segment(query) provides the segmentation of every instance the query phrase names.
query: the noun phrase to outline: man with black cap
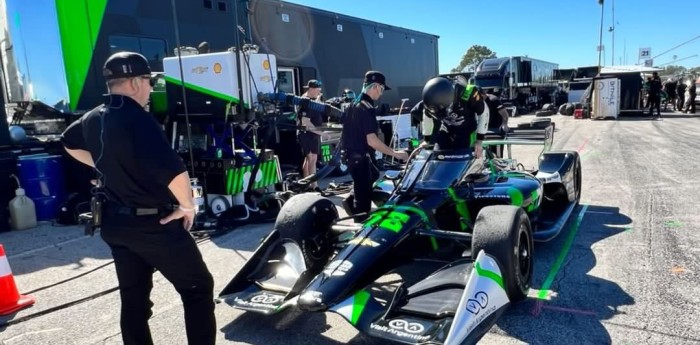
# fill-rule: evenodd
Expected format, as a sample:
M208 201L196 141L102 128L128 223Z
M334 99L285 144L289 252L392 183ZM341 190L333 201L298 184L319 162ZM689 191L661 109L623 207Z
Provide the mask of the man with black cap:
M365 214L355 217L355 221L360 222L366 218L371 209L371 201L372 185L379 176L379 172L369 155L373 155L375 150L404 161L408 160L408 154L403 151L394 151L377 137L378 127L375 112L375 103L381 96L385 90L391 90L386 84L385 76L377 71L368 71L365 75L362 92L358 100L348 107L343 123L342 145L345 150L348 166L353 182L353 192L352 203L348 202L345 208L354 215Z
M153 344L147 320L152 316L150 296L153 272L158 269L180 294L184 307L187 336L190 344L214 344L216 333L213 298L213 280L189 231L194 221L194 203L189 177L183 162L171 148L155 118L143 109L148 103L153 83L149 64L141 54L122 52L112 55L104 64L103 75L107 82L108 93L106 103L90 111L68 127L61 138L67 152L78 161L95 168L97 176L96 186L93 193L96 198L105 198L103 210L95 209L92 216L102 215L101 235L112 251L121 297L121 326L123 342L127 344Z
M323 120L323 114L308 107L297 107L298 116L301 125L307 128L298 134L298 140L301 147L304 158L302 167L303 177L306 177L315 173L316 169L317 159L320 147L320 140L325 134L315 128L322 126ZM313 79L308 81L306 88L308 90L301 96L317 102L321 94L322 83L318 80ZM320 191L316 182L314 182L309 186L316 191Z

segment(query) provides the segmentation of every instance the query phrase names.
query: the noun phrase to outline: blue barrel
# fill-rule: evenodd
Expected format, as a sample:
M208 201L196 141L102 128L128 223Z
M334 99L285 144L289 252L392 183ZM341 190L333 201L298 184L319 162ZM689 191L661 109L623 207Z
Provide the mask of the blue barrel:
M58 155L50 155L42 154L19 156L17 160L20 182L27 195L35 204L37 221L45 221L55 219L59 210L60 205L64 202L65 196L65 183L62 162L62 156Z

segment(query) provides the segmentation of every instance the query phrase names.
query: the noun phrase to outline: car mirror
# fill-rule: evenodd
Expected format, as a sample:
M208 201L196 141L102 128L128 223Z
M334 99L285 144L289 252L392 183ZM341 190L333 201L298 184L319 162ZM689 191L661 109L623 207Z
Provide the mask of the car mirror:
M402 171L396 170L389 170L385 172L384 177L387 180L395 180L399 179L401 172Z

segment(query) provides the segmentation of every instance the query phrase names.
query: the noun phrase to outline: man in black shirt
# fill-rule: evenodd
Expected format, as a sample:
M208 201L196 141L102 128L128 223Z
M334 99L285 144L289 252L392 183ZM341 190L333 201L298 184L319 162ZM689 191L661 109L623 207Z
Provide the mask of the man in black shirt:
M121 319L122 338L125 344L153 344L147 320L152 316L150 296L154 269L158 270L170 281L181 296L184 305L187 336L190 344L214 344L216 332L213 298L213 280L193 239L188 232L194 221L194 202L189 177L183 162L170 147L163 132L153 116L144 110L151 93L151 71L147 61L141 54L122 52L111 56L104 65L103 72L109 91L105 104L93 109L68 127L61 138L67 152L77 160L96 169L97 175L97 193L106 197L100 234L112 251L122 300Z
M650 116L653 116L653 112L656 107L657 115L660 119L660 106L661 96L662 84L657 72L653 72L652 77L649 83L648 97L649 103L650 112Z
M688 105L686 109L686 113L693 113L694 115L696 108L695 102L696 94L696 83L691 78L690 83L690 85L688 89L689 94Z
M496 135L501 138L509 131L508 123L509 117L507 110L500 100L500 93L497 89L490 93L482 94L489 111L488 131ZM503 157L503 145L496 145L494 154L498 157Z
M303 153L304 159L302 167L303 177L306 177L315 173L318 155L320 147L320 139L324 136L323 132L315 128L322 126L323 116L321 112L305 107L298 107L298 115L302 126L306 127L306 131L301 131L298 135L298 139ZM322 85L320 81L316 80L310 80L307 84L307 91L301 96L316 101L320 95ZM320 191L316 182L313 182L310 187L316 191Z
M362 93L359 99L349 107L343 121L342 145L345 150L348 166L353 182L353 191L352 204L346 206L353 215L365 213L365 215L354 217L357 222L364 221L371 209L371 196L373 184L379 176L378 170L372 162L370 155L376 150L404 161L408 160L408 153L401 151L395 151L390 148L377 137L378 128L375 111L375 103L381 96L384 90L391 90L386 84L384 75L377 71L368 71L365 76Z
M682 78L679 78L676 91L678 99L677 106L677 110L679 111L683 111L685 104L685 92L687 87Z

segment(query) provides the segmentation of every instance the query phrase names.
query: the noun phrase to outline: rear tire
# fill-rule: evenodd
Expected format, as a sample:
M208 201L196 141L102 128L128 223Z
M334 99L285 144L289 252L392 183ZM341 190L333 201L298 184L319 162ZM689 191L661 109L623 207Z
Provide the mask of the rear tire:
M312 268L318 265L324 265L332 251L332 247L329 240L330 228L334 220L338 219L338 212L332 201L316 194L308 193L294 196L285 202L278 215L274 227L279 231L281 238L293 241L301 248L307 268Z
M514 303L524 300L527 296L532 278L534 265L533 257L534 247L531 225L528 216L522 208L508 205L485 206L477 216L475 224L472 245L472 256L475 260L481 250L496 258L503 275L505 289L510 301Z

